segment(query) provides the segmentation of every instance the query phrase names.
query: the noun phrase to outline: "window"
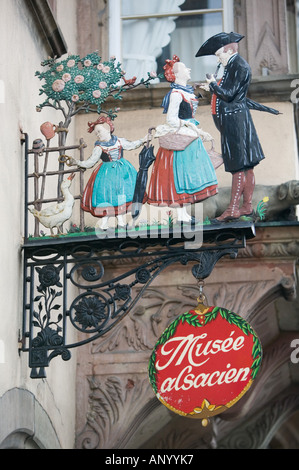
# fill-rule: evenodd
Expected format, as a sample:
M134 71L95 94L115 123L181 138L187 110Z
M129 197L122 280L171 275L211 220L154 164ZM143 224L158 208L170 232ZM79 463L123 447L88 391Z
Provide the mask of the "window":
M290 73L298 73L299 69L299 0L292 1L288 0L287 3L287 21L288 29L289 61L289 65Z
M128 77L147 78L147 72L154 71L161 74L166 60L176 54L192 71L191 81L203 80L206 73L214 72L216 64L215 57L195 58L196 53L203 42L213 35L223 31L229 32L233 30L233 0L125 0L109 0L110 32L109 42L110 46L110 55L115 55L122 63Z

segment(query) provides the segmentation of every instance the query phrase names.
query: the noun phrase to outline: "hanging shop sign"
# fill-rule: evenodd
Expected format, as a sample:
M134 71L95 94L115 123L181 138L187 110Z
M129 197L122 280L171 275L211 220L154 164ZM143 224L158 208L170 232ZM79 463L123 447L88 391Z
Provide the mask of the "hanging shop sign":
M202 419L202 424L206 426L209 418L225 411L232 406L248 391L254 380L260 367L262 356L262 349L259 339L248 322L238 315L224 308L213 306L209 307L199 304L197 308L181 315L165 330L156 345L152 353L149 364L149 379L155 393L159 400L169 409L182 416Z

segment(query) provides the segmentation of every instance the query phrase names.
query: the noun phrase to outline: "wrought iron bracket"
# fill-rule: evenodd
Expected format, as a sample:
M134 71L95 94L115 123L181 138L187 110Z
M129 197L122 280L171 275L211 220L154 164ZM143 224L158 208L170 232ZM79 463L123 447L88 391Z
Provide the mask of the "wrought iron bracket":
M196 228L184 228L178 237L175 231L170 231L168 237L164 238L162 233L158 233L156 238L152 238L147 232L139 232L138 237L133 239L106 235L102 238L92 235L42 239L26 240L23 246L24 265L23 320L20 351L28 353L31 378L46 378L45 370L54 357L59 356L65 361L71 359L71 350L99 338L113 328L130 312L140 299L147 288L160 273L176 263L184 265L191 264L193 277L198 280L207 279L218 261L224 256L236 257L239 249L244 248L247 240L255 236L254 224L247 222L229 224L200 226ZM113 260L124 261L133 259L138 262L128 264L128 269L121 274L109 280L105 274L105 265ZM203 243L191 245L200 231ZM78 331L82 340L76 341Z

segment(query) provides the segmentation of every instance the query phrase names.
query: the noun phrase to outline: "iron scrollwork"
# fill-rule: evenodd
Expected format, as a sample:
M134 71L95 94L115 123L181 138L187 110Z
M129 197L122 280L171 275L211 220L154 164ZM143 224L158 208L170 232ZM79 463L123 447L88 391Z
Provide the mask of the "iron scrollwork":
M64 360L71 359L71 349L95 340L109 331L128 314L142 296L145 290L161 272L177 262L183 265L192 264L192 275L199 280L209 276L218 260L226 255L236 258L238 249L245 246L246 236L238 234L232 242L219 243L217 234L214 240L214 245L209 244L196 250L188 250L177 241L178 247L173 242L170 247L167 240L147 242L135 240L133 250L126 251L124 241L118 240L114 247L97 240L84 245L77 242L56 244L32 247L29 245L24 248L24 301L22 351L29 351L29 364L32 378L46 378L45 369L54 357L59 356ZM138 257L143 261L112 279L105 279L105 262L113 259L118 260Z

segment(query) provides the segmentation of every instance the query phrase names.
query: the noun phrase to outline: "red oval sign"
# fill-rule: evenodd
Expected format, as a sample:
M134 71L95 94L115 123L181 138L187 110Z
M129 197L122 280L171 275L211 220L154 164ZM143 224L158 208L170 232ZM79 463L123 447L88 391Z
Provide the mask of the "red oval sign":
M154 391L161 402L171 410L181 415L194 418L206 419L222 412L234 405L247 391L255 378L261 364L262 352L260 341L250 325L239 315L220 307L208 307L190 311L180 316L164 331L151 356L149 366L149 379Z

